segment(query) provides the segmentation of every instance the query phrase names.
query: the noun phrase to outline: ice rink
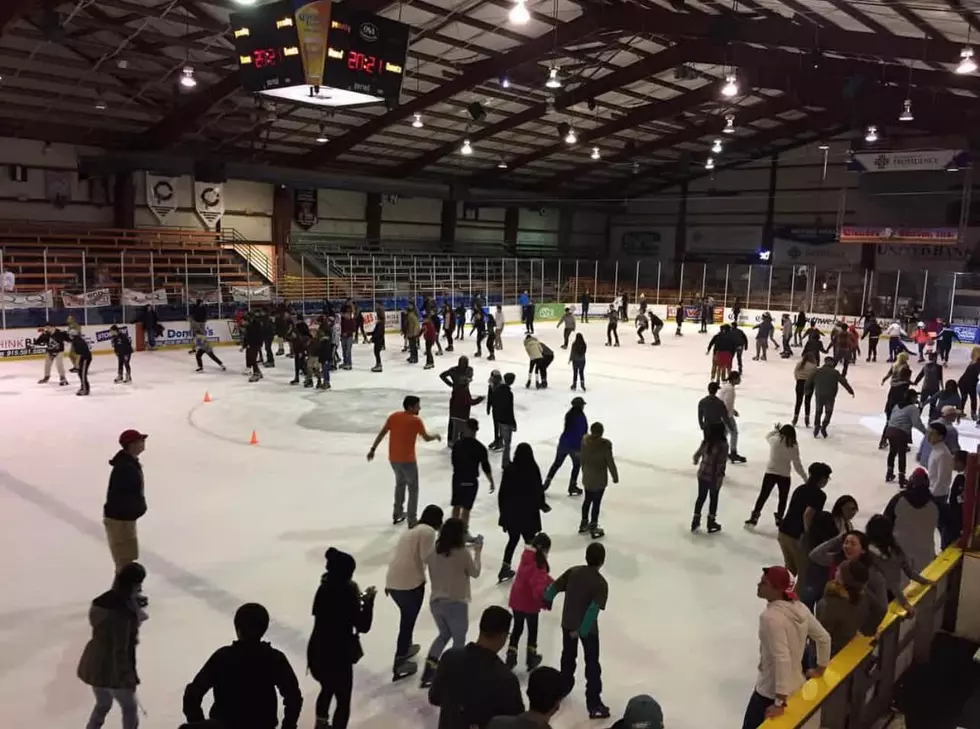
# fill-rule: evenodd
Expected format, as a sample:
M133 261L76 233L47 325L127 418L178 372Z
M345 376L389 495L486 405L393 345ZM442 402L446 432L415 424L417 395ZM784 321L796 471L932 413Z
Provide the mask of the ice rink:
M138 655L145 729L173 729L181 723L181 692L212 651L233 640L232 614L242 602L261 601L274 619L267 639L287 653L305 691L301 727L312 728L317 684L305 674L305 647L312 625L310 609L329 545L354 553L359 585L380 588L373 630L363 638L366 656L356 668L352 728L436 727L436 717L416 679L390 683L398 611L383 594L385 568L401 527L390 524L393 478L382 448L373 464L364 459L375 434L406 393L422 396L422 416L430 430L445 434L449 392L436 375L473 350L472 338L436 361L435 371L405 364L398 337L389 335L384 374L371 374L370 344L355 347L353 372L335 372L329 393L288 386L294 363L285 357L254 386L242 376L243 356L234 347L215 350L230 368L224 374L207 361L200 375L185 348L134 355L132 385L113 385L115 358L95 357L90 398L74 397L76 386L38 385L41 361L4 362L0 368L0 586L0 716L8 727L82 728L92 703L89 689L74 677L88 633L88 602L110 586L113 570L100 520L109 468L119 431L134 427L150 434L143 457L148 514L138 523L151 619L143 625ZM662 703L670 729L736 728L754 684L758 650L756 585L762 566L781 562L773 524L774 494L755 532L742 529L758 491L768 451L763 437L776 421L789 422L793 404L793 360L747 361L738 400L741 451L749 463L729 466L718 515L725 531L716 535L688 532L697 483L690 457L700 441L695 409L708 381L707 337L690 324L680 339L668 323L661 347L637 345L631 325L620 325L621 348L606 348L604 322L581 327L588 342L586 415L605 424L620 470L620 484L611 485L603 503L609 603L599 620L605 701L617 718L631 695L648 692ZM886 504L896 487L884 482L884 455L876 447L886 389L879 384L888 367L882 353L876 366L861 362L849 371L857 397L841 392L827 441L800 431L803 462L826 461L834 468L827 506L846 492L858 498L860 524ZM554 323L540 322L537 331L557 353L546 392L515 387L519 442L531 443L543 472L549 467L569 401L571 372ZM488 604L506 604L508 588L495 583L505 539L497 524L496 500L482 483L472 530L486 535L483 576L474 582L469 637L475 640L479 614ZM542 519L554 545L550 560L554 576L582 560L589 537L577 535L581 499L565 496L570 464L566 463L548 496L554 509ZM451 469L445 444L419 444L421 501L449 507ZM490 370L514 371L521 386L528 366L518 326L508 324L496 363L474 358L474 394L484 394ZM581 658L578 685L553 724L558 729L612 724L587 720ZM557 611L543 615L539 648L547 665L557 666L561 643ZM414 638L426 649L435 632L431 617L424 609ZM975 448L977 430L966 420L960 428L963 447ZM949 376L958 377L968 359L966 347L957 349ZM476 407L485 444L493 434L483 405ZM105 726L119 726L117 708ZM490 456L499 481L499 455ZM260 445L247 445L254 429Z

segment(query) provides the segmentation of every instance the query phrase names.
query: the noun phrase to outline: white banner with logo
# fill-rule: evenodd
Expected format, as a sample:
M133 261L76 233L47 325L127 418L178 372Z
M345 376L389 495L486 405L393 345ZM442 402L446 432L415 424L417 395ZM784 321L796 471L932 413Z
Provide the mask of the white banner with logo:
M83 308L106 307L111 305L111 294L110 289L103 288L94 290L81 294L71 294L66 292L62 292L62 297L63 305L67 308Z
M220 302L219 292L214 288L206 289L192 289L186 292L184 301L195 302L199 300L206 304L216 304Z
M272 293L271 286L266 285L255 287L231 287L232 299L237 303L244 303L250 301L269 301Z
M774 228L773 249L773 265L814 265L824 269L845 269L861 264L861 246L842 244L837 242L838 232L836 228L794 227L786 227Z
M868 152L854 154L848 165L849 170L863 172L940 171L950 169L958 169L969 165L970 159L969 152L962 150L939 150Z
M166 305L168 302L168 297L165 289L160 289L147 293L124 288L122 292L122 303L127 306L144 306L148 304L154 306Z
M145 176L145 193L147 206L161 225L170 215L177 210L177 189L178 181L177 177L158 175L147 172Z
M225 211L225 205L223 197L223 185L219 183L211 183L194 181L194 189L195 211L209 230L215 230Z
M0 299L3 303L3 307L7 309L52 308L54 304L53 291L48 291L24 294L20 294L9 292L0 292Z

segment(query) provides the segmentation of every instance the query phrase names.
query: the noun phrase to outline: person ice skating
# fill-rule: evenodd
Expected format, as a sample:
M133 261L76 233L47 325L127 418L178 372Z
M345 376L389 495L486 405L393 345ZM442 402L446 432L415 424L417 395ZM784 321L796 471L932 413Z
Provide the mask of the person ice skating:
M944 365L948 365L950 352L951 352L953 340L960 342L962 341L956 331L951 327L949 323L940 320L940 329L936 336L936 352L938 357Z
M796 316L794 324L794 346L803 346L803 336L806 326L807 320L805 311L801 309Z
M618 326L619 314L615 306L611 304L607 312L607 339L606 346L620 346L618 335ZM615 338L615 343L612 342Z
M881 384L889 380L889 389L884 410L887 422L896 406L904 403L905 397L911 385L911 370L908 364L908 355L905 351L897 355L893 364L882 379ZM886 447L886 437L883 431L879 447L882 449ZM963 385L961 376L960 387L962 393Z
M923 383L919 389L920 395L920 399L924 402L930 398L940 390L944 372L942 365L938 363L938 355L934 352L928 355L928 360L923 366L912 382L912 386L918 386L921 381Z
M146 512L147 508L144 493L143 471L138 457L145 449L146 435L132 429L121 432L118 441L120 449L109 462L112 467L103 512L103 522L110 552L117 571L127 564L136 561L139 557L136 523Z
M486 409L487 415L490 415L493 421L494 433L493 441L486 447L491 451L501 450L499 423L492 417L494 402L494 396L496 391L503 383L503 378L499 370L494 369L491 373L488 382L487 394L484 401L486 405Z
M565 307L564 312L557 324L556 328L564 327L563 332L563 343L561 346L562 349L567 349L571 335L575 332L576 324L575 316L570 307Z
M638 344L645 344L645 340L643 334L649 327L648 320L645 311L640 311L635 318L634 323L638 339Z
M918 363L925 363L925 351L927 347L932 342L932 338L926 328L925 323L920 321L917 325L910 338L916 344L918 355Z
M778 490L778 505L774 515L777 528L781 522L785 513L791 484L791 476L794 469L802 479L806 479L807 475L802 465L796 431L792 425L780 425L778 422L766 437L769 448L769 457L757 500L750 516L745 525L755 527L774 486Z
M720 387L717 382L709 382L707 388L708 394L699 401L697 411L699 429L705 434L707 427L717 424L722 424L726 430L730 429L728 408L718 395Z
M900 402L892 411L884 431L884 438L888 446L886 481L891 482L895 480L895 463L897 459L898 471L898 480L900 487L904 488L906 483L907 448L912 441L912 432L914 428L925 436L926 430L920 418L918 403L918 393L914 390L906 390L904 401Z
M427 316L422 319L422 336L425 346L425 364L423 369L430 369L434 368L434 362L432 349L437 340L438 335L436 327L431 317Z
M464 339L466 318L466 308L461 302L455 309L456 340L462 341Z
M308 370L308 356L313 342L309 326L301 320L296 326L291 344L291 350L294 355L294 378L290 381L290 385L299 385L302 376L304 387L313 388L313 380Z
M645 317L647 313L648 309L648 302L644 293L640 293L639 298L637 302L638 306L638 314Z
M620 319L624 321L628 321L629 315L629 307L630 299L628 291L623 291L620 298L621 300L621 304Z
M793 589L793 578L788 569L776 566L765 568L757 587L757 595L768 603L760 618L759 626L760 650L759 670L755 688L746 708L741 729L757 729L768 719L784 714L788 697L802 687L807 678L817 678L822 676L831 656L831 637L806 606L799 601ZM816 644L816 667L804 673L802 668L804 651L808 637Z
M71 340L77 335L82 333L81 326L73 314L69 313L66 319L65 330ZM78 357L72 348L69 346L66 351L66 355L71 363L71 367L69 373L78 374Z
M772 318L770 312L765 312L762 316L761 322L752 328L757 331L756 336L756 353L752 360L757 361L766 361L769 341L771 341L774 347L778 347L774 334L775 327L772 322Z
M208 340L206 334L198 333L193 336L193 343L195 350L195 357L197 365L196 372L203 372L203 356L206 355L221 368L222 372L226 369L221 360L215 355L211 344Z
M836 371L834 358L826 357L822 366L811 373L805 383L805 395L812 394L815 401L814 426L814 437L822 436L828 438L827 428L832 418L835 402L841 386L854 398L854 392L844 375Z
M740 320L741 316L742 306L740 299L736 297L732 306L732 324L733 328L740 328L741 324Z
M341 368L345 370L352 370L352 348L357 332L357 324L353 310L349 307L345 307L341 313L340 326L341 332L340 343L342 351L342 361Z
M880 324L874 317L870 317L865 323L861 339L868 338L868 349L866 362L877 362L877 350L882 331Z
M468 625L468 609L471 598L470 580L481 575L482 538L477 538L472 545L472 551L466 544L466 526L460 519L447 519L443 525L436 540L435 548L426 561L429 572L431 590L430 607L438 632L429 649L420 683L422 688L427 688L432 684L440 658L451 638L454 648L462 648L465 644Z
M189 722L204 722L202 703L206 694L212 693L213 701L209 714L211 719L221 726L234 727L250 726L259 729L296 729L303 701L297 677L285 655L263 640L271 619L266 608L258 603L247 603L238 608L234 616L236 641L215 651L185 689L183 696L183 714ZM283 718L279 725L278 695L283 700Z
M893 496L884 510L884 515L892 521L896 541L901 544L913 569L920 572L936 558L936 534L940 527L940 509L930 489L930 479L925 469L917 468L911 473L906 487Z
M568 361L572 364L573 380L571 388L574 392L579 384L583 392L586 391L584 376L587 346L582 334L578 333L571 347Z
M469 366L469 359L464 355L459 357L456 365L446 370L439 375L440 380L449 387L452 388L464 379L472 380L473 374L473 368Z
M682 300L676 306L675 315L676 327L675 336L682 336L682 328L685 317L684 305Z
M706 354L711 354L713 349L711 373L710 379L715 382L726 381L731 371L735 352L738 347L738 342L732 333L730 325L724 323L719 330L709 341Z
M975 347L971 350L970 361L958 381L958 385L961 396L960 409L965 411L967 402L970 402L970 416L971 420L977 421L977 389L980 382L980 347Z
M729 459L734 463L745 463L746 459L738 453L738 433L737 420L739 416L737 409L735 408L736 388L740 383L740 373L734 372L729 375L728 381L720 388L718 396L726 406L728 417L727 421L730 449Z
M315 389L324 390L331 390L331 378L330 373L333 367L334 335L332 326L327 317L321 315L319 325L316 331L308 360L308 368L314 373L316 381Z
M156 341L159 324L159 318L152 305L147 304L133 323L138 323L142 324L147 348L151 351L156 350Z
M417 512L419 484L416 451L416 441L419 436L426 442L441 441L441 435L429 435L419 415L421 408L420 399L416 396L406 396L403 401L403 410L391 414L376 437L367 455L367 460L372 462L378 445L389 434L389 461L395 476L394 504L392 522L396 525L406 520L405 502L406 490L408 495L407 515L409 527L413 527L417 522Z
M924 402L920 400L923 410L928 407L928 418L930 422L935 420L940 417L942 412L948 407L952 408L960 413L958 417L962 417L963 413L960 409L962 400L960 394L957 381L950 379L945 382L942 390L929 398Z
M246 367L251 368L251 374L248 382L256 382L262 379L263 375L259 367L264 336L261 322L249 311L244 320L244 334L243 338L246 352ZM292 350L293 346L291 342L291 351L295 354L295 350ZM294 337L290 342L295 341L295 332ZM304 327L306 323L300 322Z
M748 338L742 328L734 325L733 324L730 330L730 335L734 340L736 345L734 358L737 365L737 370L740 376L743 372L743 353L747 351L749 346Z
M494 494L495 484L486 447L476 439L479 426L478 420L470 418L464 421L461 438L453 445L451 458L453 467L451 501L453 518L462 520L468 531L470 513L475 502L479 483L479 471L482 470L489 483L489 493Z
M414 304L409 304L408 310L405 319L405 331L409 352L408 363L413 364L418 364L418 349L419 339L421 335L421 325L419 315Z
M551 510L545 502L544 490L540 470L535 460L531 446L525 442L516 447L514 460L504 467L498 497L499 518L497 523L509 536L504 551L502 565L498 575L498 581L503 582L515 576L511 566L514 552L521 538L527 545L542 528L540 513Z
M581 296L579 301L581 309L582 321L584 323L588 323L590 304L591 306L591 297L590 293L587 289Z
M497 304L493 316L495 323L495 348L502 351L503 349L502 343L503 339L502 334L506 324L505 317L501 304Z
M708 333L708 325L713 319L712 305L708 303L707 298L701 298L698 303L700 327L699 333Z
M131 383L131 367L130 362L133 351L132 343L127 333L119 329L118 325L112 325L110 329L112 345L114 353L117 359L117 376L113 383Z
M497 319L491 314L487 314L486 318L487 336L486 343L488 354L487 360L491 361L496 361L495 350L500 348L499 341Z
M76 358L78 373L80 384L80 388L75 394L79 396L88 396L90 393L89 372L92 359L92 353L88 343L84 335L80 330L72 334L71 343L71 350Z
M571 402L571 408L565 413L563 430L556 451L556 456L549 470L544 483L545 491L549 488L552 480L567 457L571 457L572 467L568 490L569 496L577 496L583 493L577 484L580 468L580 453L582 441L589 428L588 421L584 413L585 400L580 397L574 397Z
M353 304L354 313L354 317L356 325L355 342L356 344L358 335L361 337L361 343L368 343L368 336L365 330L365 317L363 312L357 304Z
M514 622L507 651L506 664L511 669L517 666L519 643L526 625L528 632L528 639L526 655L526 664L528 671L534 671L540 664L542 660L537 648L538 641L539 614L542 609L545 594L552 581L547 558L551 547L551 539L543 532L535 535L527 544L520 560L515 580L511 587L508 604L513 614Z
M320 686L316 704L316 729L346 729L350 717L353 682L353 665L359 661L364 653L359 636L369 632L372 626L376 589L370 586L362 592L352 578L357 564L351 555L331 547L325 553L325 570L314 598L312 610L314 625L307 647L307 664L310 673ZM335 703L332 718L330 710Z
M272 347L275 339L275 324L268 307L263 307L257 312L262 325L263 337L263 342L265 354L264 366L268 368L275 368L275 361Z
M783 313L780 322L780 329L782 337L782 348L780 352L780 358L787 359L793 356L793 352L791 347L793 334L793 325L791 316L787 313Z
M889 353L888 362L894 362L899 353L905 354L909 353L903 342L908 337L899 322L893 321L886 329L885 334L888 338Z
M811 354L815 357L815 361L819 361L819 355L828 352L821 341L823 334L819 328L817 328L814 320L804 334L803 355Z
M604 426L597 422L591 425L589 433L582 438L580 457L582 480L585 495L582 506L582 517L579 527L579 534L589 533L593 539L602 538L605 533L598 523L602 499L610 477L614 485L619 482L619 476L613 455L612 443L604 437Z
M664 326L664 321L651 310L648 314L650 324L651 334L654 340L652 344L655 346L661 345L660 334Z
M289 338L289 331L291 327L290 315L285 306L281 305L276 310L273 317L274 337L274 344L276 344L276 356L286 356L285 345Z
M474 356L478 358L482 357L482 348L483 342L486 337L487 330L485 317L483 311L479 309L475 309L472 315L472 322L471 335L476 331L476 344L477 348Z
M954 453L959 451L958 435L955 427L950 421L954 420L960 412L949 408L945 408L942 420L930 423L926 438L923 439L918 456L918 462L927 468L931 492L940 506L941 516L946 517L942 504L947 501L953 479L954 463Z
M565 593L561 622L563 644L560 664L567 694L574 689L579 641L583 647L584 653L586 684L586 703L590 719L604 719L610 716L609 708L603 704L601 696L602 690L598 617L600 611L605 610L608 599L608 584L600 571L605 562L606 552L601 543L593 542L585 549L586 564L569 568L546 590L545 605L549 608L558 594Z
M453 352L453 347L456 319L455 312L448 302L443 305L442 316L443 335L446 339L447 344L445 351L449 352Z
M511 627L511 615L505 608L494 605L484 610L479 623L479 637L475 642L454 647L443 656L428 693L429 704L440 708L438 729L472 729L476 727L487 727L495 717L517 717L525 712L518 679L497 655L506 644Z
M807 469L808 475L806 481L792 492L787 510L778 527L777 541L782 552L786 568L798 577L804 575L807 564L807 556L801 541L815 515L823 510L827 499L825 488L831 479L832 469L826 463L814 462Z
M140 595L147 571L139 563L133 562L124 566L115 576L111 589L92 600L87 617L93 632L82 653L76 672L77 677L94 691L95 705L86 724L87 729L101 729L114 702L121 708L123 729L137 729L139 722L139 705L135 694L139 681L136 664L136 650L141 622L147 618L141 606Z
M472 368L467 368L465 372L459 374L455 377L449 404L450 423L448 445L453 446L464 436L466 421L470 419L471 407L480 403L484 400L483 396L473 397L470 392L470 386L472 375Z
M373 352L375 359L375 364L371 371L377 373L382 372L383 368L381 358L381 352L385 350L385 311L380 305L375 314L375 323L370 336L371 342L373 346Z
M44 374L37 384L44 384L49 381L52 364L56 366L59 377L59 385L64 386L68 385L63 358L66 343L71 347L71 336L50 323L46 323L43 331L34 342L34 347L45 347Z
M547 346L529 333L525 338L524 343L525 350L529 358L528 376L525 387L530 389L532 376L534 376L535 385L536 389L544 389L548 387L547 370L554 358L554 354Z
M494 396L491 409L495 425L499 433L499 446L496 450L501 450L501 467L505 469L511 461L511 445L513 433L517 431L517 426L514 411L514 404L512 387L516 378L514 373L506 373L503 377L503 383L494 388Z
M695 503L694 515L691 525L691 531L696 532L701 526L702 511L705 500L709 500L708 533L716 533L721 531L721 526L717 521L718 498L726 470L726 463L729 458L729 445L726 439L726 429L722 423L712 423L704 430L704 437L693 457L693 464L698 466L698 493Z

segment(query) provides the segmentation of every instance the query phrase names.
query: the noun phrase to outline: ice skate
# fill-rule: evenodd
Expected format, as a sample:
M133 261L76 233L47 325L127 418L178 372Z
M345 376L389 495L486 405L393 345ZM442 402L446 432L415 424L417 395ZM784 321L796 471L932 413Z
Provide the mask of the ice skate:
M298 377L290 381L289 384L294 386L299 384L300 381ZM254 374L253 377L255 376Z
M588 533L590 529L589 525L587 521L584 520L580 522L578 529L578 534L584 534Z
M542 657L538 652L536 646L529 645L527 649L526 665L529 672L534 670L540 666L542 662Z
M525 384L525 388L528 389L530 389L531 385L531 381L532 380L528 379Z
M418 663L412 660L405 660L394 665L392 676L392 682L396 682L415 675L418 671Z
M420 682L420 688L429 688L433 682L438 666L438 659L427 658Z
M303 388L311 388L314 386L314 382L311 378L307 378L304 382L303 386L305 387Z
M745 526L751 528L757 526L758 522L758 515L753 513L744 523Z
M596 524L592 524L589 529L590 533L592 539L599 539L605 536L605 531L601 527Z
M81 389L76 392L76 396L87 396L89 393L85 390Z
M577 385L573 383L570 389L573 391L577 390Z
M62 379L59 381L59 385L61 386L65 386L69 385L69 383L67 379Z
M697 532L700 527L701 523L701 517L699 514L695 514L692 520L691 527L691 533Z
M505 664L507 668L512 670L516 667L518 659L518 648L514 645L507 646L508 647L505 659Z
M607 719L611 717L610 709L601 702L588 708L589 718L592 719Z
M894 471L888 470L885 477L885 481L889 483L894 481L895 480L895 476L893 472Z
M822 436L826 439L828 436L826 426L821 426L820 431Z
M499 571L497 577L499 583L503 583L508 581L514 578L515 572L510 565L503 565Z
M123 378L120 376L118 376L113 380L114 384L118 384L123 382Z
M721 525L716 521L714 517L709 516L708 521L707 528L708 534L713 534L721 531L722 529Z
M407 517L404 513L399 515L393 515L392 522L393 525L398 525L405 521Z
M425 370L432 369L434 368L434 364L432 363L426 363L423 368Z
M383 371L383 370L382 366L378 365L375 366L371 368L371 372L378 373Z
M196 368L195 372L199 372L197 373L203 372L203 366Z
M569 496L578 496L583 494L583 490L575 485L574 484L569 486L568 493Z
M45 384L49 381L50 377L43 377L42 379L38 380L37 384Z
M252 383L257 382L261 379L261 376L253 373L250 377L249 376L248 382Z
M729 457L730 461L734 464L737 463L741 464L747 462L747 459L736 452L732 452Z
M73 367L68 370L69 373L78 373L78 368L73 366Z

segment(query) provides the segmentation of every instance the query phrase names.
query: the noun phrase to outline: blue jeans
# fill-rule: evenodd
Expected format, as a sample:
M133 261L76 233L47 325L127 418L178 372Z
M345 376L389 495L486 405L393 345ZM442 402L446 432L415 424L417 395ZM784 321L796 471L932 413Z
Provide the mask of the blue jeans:
M322 379L326 384L330 384L330 375L331 363L328 361L321 362Z
M344 366L352 366L352 348L353 338L349 336L341 337L342 355L342 361Z
M119 703L122 713L122 723L123 729L137 729L139 722L139 712L135 689L115 689L92 687L96 702L85 729L101 729L110 710L114 700Z
M432 601L430 607L438 632L428 651L428 658L437 661L441 656L450 640L452 640L453 648L461 648L465 646L468 623L468 603L440 598Z
M572 463L572 470L569 489L576 487L580 468L580 463L579 452L567 448L559 444L554 461L549 469L545 482L546 490L555 475L564 462L567 457L571 457Z
M585 388L584 374L585 364L584 360L580 361L574 360L570 363L572 364L573 378L573 388L578 382Z
M504 468L511 463L511 450L512 438L515 428L510 425L499 424L499 428L501 448L502 452L501 467Z
M414 628L424 600L425 583L413 589L403 590L390 590L386 592L395 603L399 610L400 616L399 628L396 646L395 660L396 664L407 655L411 646Z

